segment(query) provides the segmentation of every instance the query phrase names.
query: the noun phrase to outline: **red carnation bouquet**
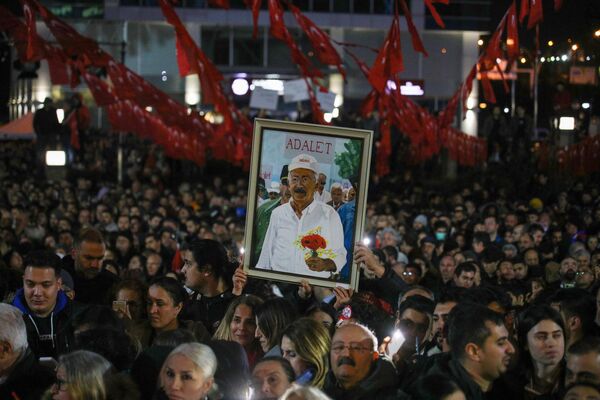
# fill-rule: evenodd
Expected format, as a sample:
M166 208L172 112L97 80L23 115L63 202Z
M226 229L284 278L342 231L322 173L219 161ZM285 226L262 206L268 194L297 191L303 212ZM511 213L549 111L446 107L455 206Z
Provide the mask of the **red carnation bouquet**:
M317 227L308 231L303 234L298 236L294 242L294 246L304 252L304 258L306 260L312 257L316 257L328 259L335 259L336 255L332 249L327 249L327 241L321 234L321 227L317 225Z
M311 250L311 256L316 257L318 256L318 249L325 249L327 245L326 241L321 235L317 234L310 234L301 238L301 244L303 248Z

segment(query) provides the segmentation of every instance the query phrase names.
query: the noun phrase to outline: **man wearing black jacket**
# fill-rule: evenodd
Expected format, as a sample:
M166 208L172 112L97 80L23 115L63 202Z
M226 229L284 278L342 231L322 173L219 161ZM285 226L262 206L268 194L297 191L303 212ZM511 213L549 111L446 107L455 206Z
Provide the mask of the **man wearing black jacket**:
M323 390L329 396L337 400L344 400L403 399L403 393L398 388L398 378L392 361L384 356L380 356L377 350L377 339L365 326L354 323L348 323L337 328L332 341L330 359L331 368L326 378Z
M77 301L81 303L90 304L102 304L106 305L108 302L107 296L112 286L119 280L117 276L106 270L102 269L102 261L104 257L105 249L105 243L102 234L97 230L93 228L88 228L82 230L76 240L70 256L65 256L62 260L62 267L70 273L74 280L74 288Z
M37 360L28 347L26 329L20 311L11 305L0 303L0 399L39 400L45 391L52 384L54 375L52 369L40 366Z
M61 289L62 281L60 275L60 259L50 251L33 251L25 258L25 269L23 279L23 288L18 291L12 304L23 313L23 319L27 329L27 338L29 346L36 357L49 357L56 358L60 355L69 352L74 340L72 321L75 316L85 311L85 308L72 302Z
M452 351L448 354L443 354L436 358L432 367L428 369L428 374L442 374L447 376L457 384L469 400L490 400L511 398L509 387L498 379L506 372L515 350L509 339L509 335L502 316L482 305L465 303L458 305L450 312L448 340Z

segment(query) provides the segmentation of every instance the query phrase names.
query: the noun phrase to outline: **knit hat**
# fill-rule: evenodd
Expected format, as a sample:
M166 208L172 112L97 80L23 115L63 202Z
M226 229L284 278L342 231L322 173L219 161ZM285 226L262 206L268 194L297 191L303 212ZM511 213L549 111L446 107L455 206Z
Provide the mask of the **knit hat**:
M416 217L415 216L414 222L420 223L421 225L426 226L428 225L428 220L426 216L422 214L421 214Z

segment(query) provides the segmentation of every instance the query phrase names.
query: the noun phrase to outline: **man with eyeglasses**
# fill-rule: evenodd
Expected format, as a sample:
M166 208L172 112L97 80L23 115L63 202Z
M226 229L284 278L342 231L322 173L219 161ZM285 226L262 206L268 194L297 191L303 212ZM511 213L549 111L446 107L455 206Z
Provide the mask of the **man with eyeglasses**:
M587 290L590 290L594 285L596 281L595 274L589 266L579 266L576 275L575 281L576 287Z
M288 180L292 198L288 203L278 206L272 213L256 268L329 279L337 276L346 263L347 252L344 246L344 232L339 214L330 206L316 199L315 194L317 182L318 163L314 157L306 154L300 154L292 159L288 167L289 171ZM324 243L313 243L318 245L314 249L306 248L303 239L313 237L317 235L324 239Z
M21 312L16 308L8 304L0 303L0 399L36 400L41 398L48 387L52 384L54 375L52 369L40 365L28 346L26 329Z
M394 366L390 359L385 356L381 356L377 351L378 344L377 339L369 329L358 323L346 323L337 329L332 339L330 355L330 370L327 375L323 390L327 395L334 399L371 400L378 399L393 399L402 398L402 392L397 389L398 381Z

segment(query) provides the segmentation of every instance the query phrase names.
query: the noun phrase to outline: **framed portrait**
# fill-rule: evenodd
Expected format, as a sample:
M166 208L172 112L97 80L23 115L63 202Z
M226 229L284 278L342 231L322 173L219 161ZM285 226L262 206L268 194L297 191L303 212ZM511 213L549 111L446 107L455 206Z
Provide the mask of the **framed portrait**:
M353 260L354 243L362 239L372 147L372 131L311 124L261 119L255 119L254 129L245 235L244 270L251 276L271 280L296 283L305 278L312 285L327 287L343 287L357 289L359 271Z

